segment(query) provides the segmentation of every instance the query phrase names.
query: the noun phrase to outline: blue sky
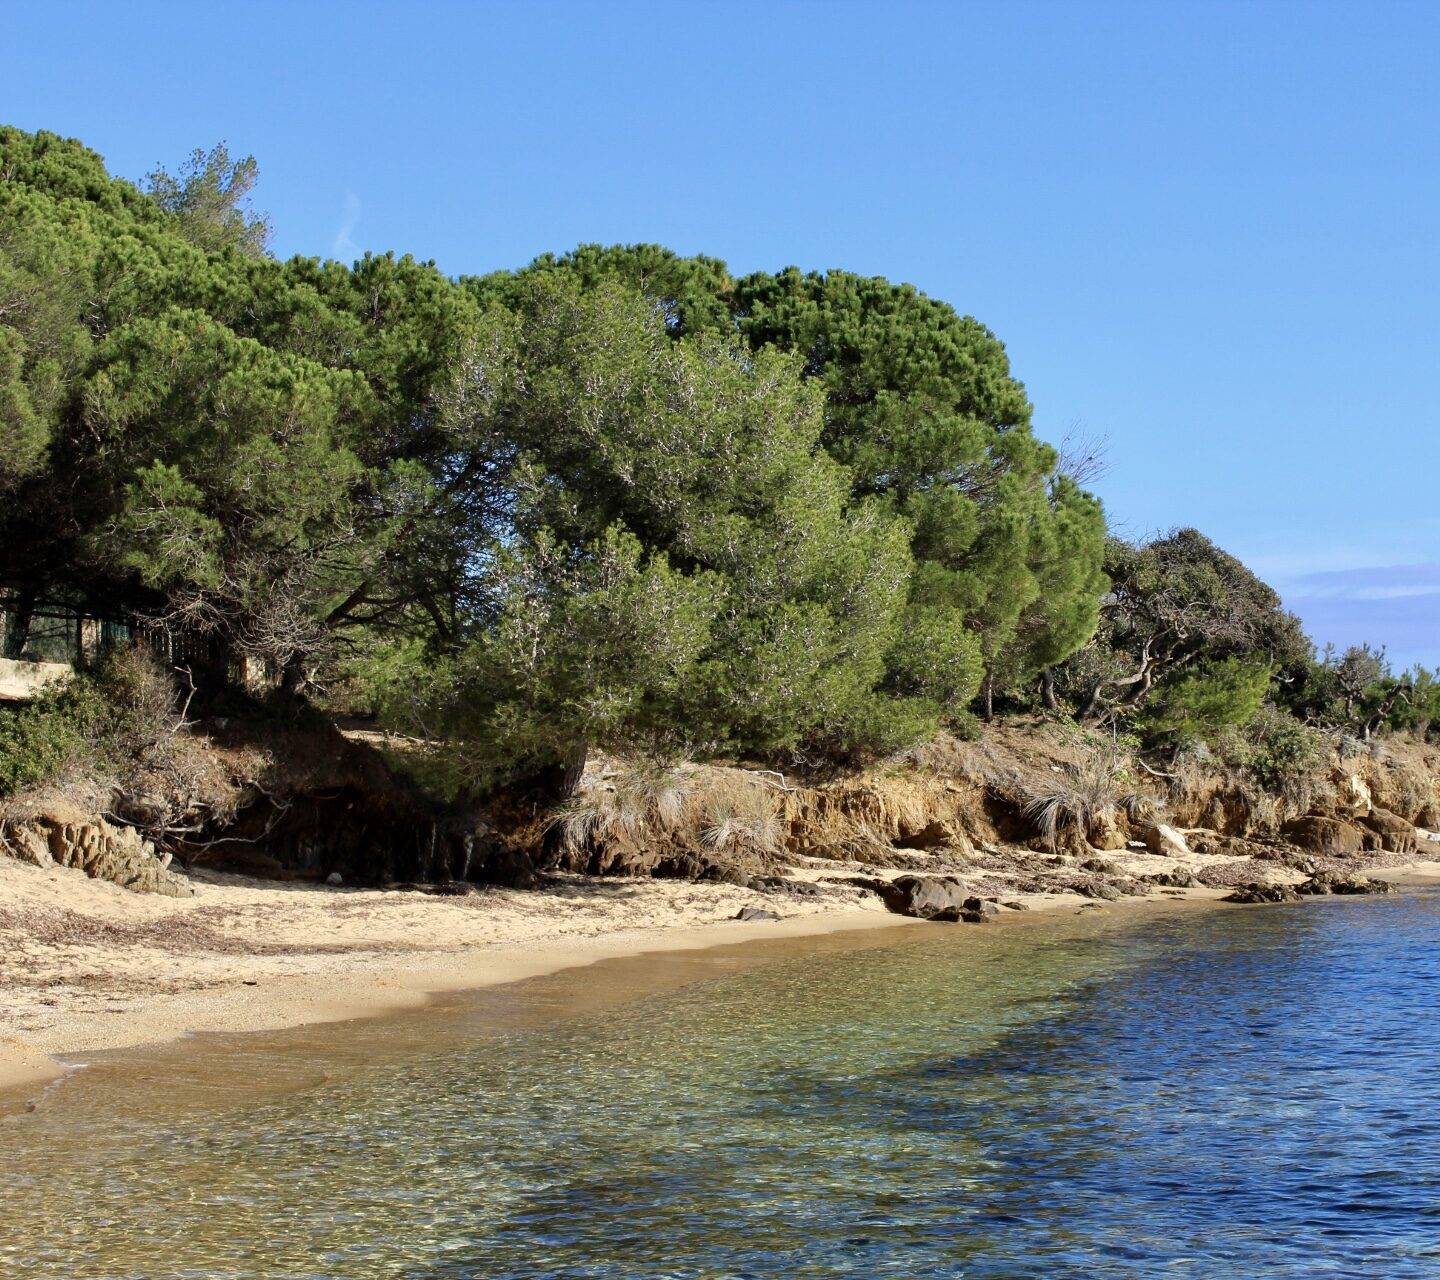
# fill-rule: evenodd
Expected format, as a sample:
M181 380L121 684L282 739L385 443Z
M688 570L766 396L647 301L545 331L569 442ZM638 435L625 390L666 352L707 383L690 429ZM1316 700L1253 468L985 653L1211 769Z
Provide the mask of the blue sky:
M1433 501L1440 407L1440 4L1210 3L746 3L74 4L8 0L0 119L82 138L129 178L221 139L261 161L260 205L274 217L277 251L350 257L366 248L408 250L458 275L512 265L584 241L653 241L726 259L734 269L837 266L909 281L985 321L1005 340L1048 439L1075 432L1107 440L1110 471L1098 484L1116 526L1130 537L1195 524L1268 577L1321 641L1385 643L1398 663L1440 663L1440 516Z

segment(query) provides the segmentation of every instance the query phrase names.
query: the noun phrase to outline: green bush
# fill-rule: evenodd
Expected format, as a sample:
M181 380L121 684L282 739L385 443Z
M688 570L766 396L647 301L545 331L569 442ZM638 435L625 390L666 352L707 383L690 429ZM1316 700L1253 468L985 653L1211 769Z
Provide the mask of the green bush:
M1323 773L1329 757L1329 745L1323 734L1275 706L1265 705L1224 753L1228 761L1241 767L1269 792L1286 795L1305 790Z
M1177 745L1212 739L1226 729L1245 725L1256 715L1264 701L1272 677L1272 668L1267 664L1229 657L1223 661L1209 663L1162 686L1152 698L1150 708L1141 725L1144 735L1153 741Z
M0 708L0 796L7 796L48 782L79 763L102 735L109 709L95 682L80 678L59 692L44 695L32 703L15 708Z
M142 655L131 651L116 651L94 671L76 675L62 688L48 692L29 704L0 709L0 798L49 783L69 771L81 767L94 775L122 777L149 763L173 738L174 686L164 671Z

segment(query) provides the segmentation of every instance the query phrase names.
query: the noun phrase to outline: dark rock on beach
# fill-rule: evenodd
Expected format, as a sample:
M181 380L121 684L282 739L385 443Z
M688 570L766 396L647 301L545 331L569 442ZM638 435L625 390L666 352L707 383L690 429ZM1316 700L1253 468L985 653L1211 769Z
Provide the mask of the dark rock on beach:
M1339 872L1322 870L1313 875L1309 880L1297 887L1299 893L1308 896L1386 894L1395 892L1395 888L1390 882Z
M1234 892L1223 899L1228 902L1249 904L1266 903L1288 903L1300 901L1300 894L1294 887L1285 884L1252 882L1238 886Z
M893 880L876 882L877 890L888 908L896 913L923 919L941 918L948 913L958 913L963 910L966 899L970 896L963 882L953 877L902 875Z
M920 919L942 922L982 923L998 915L999 909L995 902L970 893L963 882L953 877L903 875L892 880L856 878L851 882L876 891L892 912Z
M796 880L774 875L753 878L749 887L762 892L783 893L798 897L823 897L823 889L819 884L810 881Z
M1172 871L1155 873L1144 876L1142 880L1147 884L1159 887L1176 888L1182 888L1200 887L1201 882L1192 871L1182 868Z
M776 921L781 918L777 913L761 908L749 906L740 909L734 918L736 921L749 922Z

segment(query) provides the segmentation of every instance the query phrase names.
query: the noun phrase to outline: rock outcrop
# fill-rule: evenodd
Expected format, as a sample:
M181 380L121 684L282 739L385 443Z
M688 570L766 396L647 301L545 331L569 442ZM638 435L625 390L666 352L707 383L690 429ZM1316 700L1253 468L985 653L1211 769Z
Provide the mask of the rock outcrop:
M9 822L0 827L0 852L39 867L59 866L79 870L94 879L105 880L134 891L186 897L194 891L187 878L170 870L170 855L161 854L133 828L113 825L101 818L66 812L42 812L26 819Z
M1088 844L1097 850L1114 852L1125 849L1127 845L1127 837L1113 814L1101 812L1094 815L1089 822L1086 837Z

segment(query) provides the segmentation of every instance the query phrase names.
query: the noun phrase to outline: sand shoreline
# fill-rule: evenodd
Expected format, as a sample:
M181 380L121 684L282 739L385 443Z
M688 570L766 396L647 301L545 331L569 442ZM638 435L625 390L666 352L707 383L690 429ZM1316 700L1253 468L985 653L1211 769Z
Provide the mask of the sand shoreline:
M268 884L231 876L205 876L189 900L145 898L64 870L42 871L0 860L0 1088L9 1101L66 1074L85 1054L174 1041L195 1033L265 1031L375 1016L420 1007L441 995L511 983L614 959L770 940L916 925L916 921L886 912L872 895L780 901L730 886L682 882L575 880L547 890L491 890L457 900L393 892ZM1029 895L1027 912L1002 911L1000 922L1027 920L1034 914L1097 908L1074 895ZM1192 889L1105 904L1104 911L1123 911L1161 903L1220 901L1226 890ZM1407 884L1440 881L1440 862L1417 862L1372 873ZM785 912L778 921L740 922L732 918L746 904Z

